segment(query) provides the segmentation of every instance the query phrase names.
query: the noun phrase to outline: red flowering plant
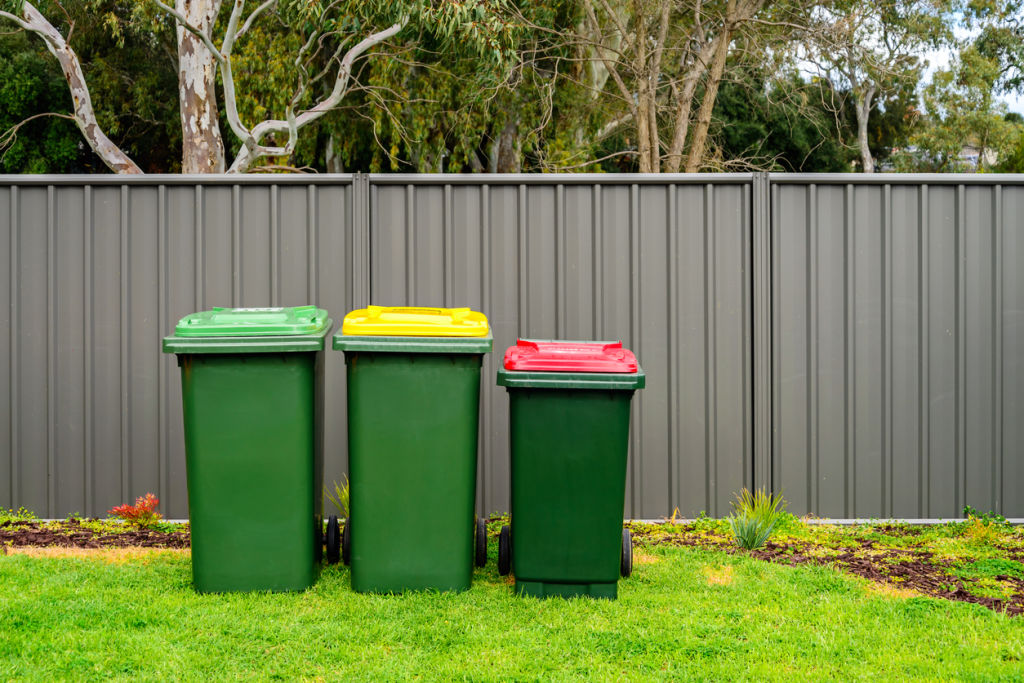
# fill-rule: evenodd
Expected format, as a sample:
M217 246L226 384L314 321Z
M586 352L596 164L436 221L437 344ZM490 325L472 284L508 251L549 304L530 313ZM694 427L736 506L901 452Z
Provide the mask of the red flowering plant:
M120 518L129 524L144 528L154 527L163 516L155 510L160 500L150 492L145 495L137 498L135 504L123 504L115 507L108 511L110 515Z

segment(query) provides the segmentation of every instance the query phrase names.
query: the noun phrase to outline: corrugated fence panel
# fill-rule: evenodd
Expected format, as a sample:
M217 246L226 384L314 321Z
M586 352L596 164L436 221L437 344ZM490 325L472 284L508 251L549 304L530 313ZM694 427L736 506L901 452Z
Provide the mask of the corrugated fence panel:
M161 510L171 518L187 517L180 383L175 358L160 353L160 342L183 314L217 305L297 305L314 302L338 316L353 307L349 262L352 236L350 179L248 178L119 179L98 177L45 180L26 177L0 187L0 242L5 245L0 290L4 332L0 341L0 409L7 418L0 421L0 507L23 506L45 516L104 515L109 508L152 490L162 498ZM345 467L345 420L327 420L327 481L340 480ZM327 357L328 401L344 412L344 363L330 352Z
M737 175L671 176L494 176L4 177L0 187L0 320L0 507L24 506L44 516L96 515L148 491L159 494L168 517L187 515L178 368L159 343L183 314L213 306L320 305L337 318L366 303L471 306L489 314L496 346L483 365L479 482L481 512L507 511L509 498L507 396L493 382L504 349L519 336L622 340L637 352L649 382L634 400L625 514L633 518L726 513L733 493L757 480L785 493L793 512L842 517L933 517L958 515L965 505L1024 517L1024 179L1018 176ZM326 482L340 481L347 468L344 356L331 352L327 354Z
M773 370L774 404L773 485L787 496L791 511L833 517L959 517L965 504L1011 516L1024 516L1020 490L1024 489L1021 388L1024 384L1021 312L1024 284L1017 272L1022 260L1024 186L1019 182L1004 185L992 180L934 178L931 184L904 178L884 181L773 176Z
M489 512L509 509L507 397L493 382L504 349L519 336L540 338L621 339L635 350L648 374L648 386L635 397L626 515L645 518L667 516L678 506L682 514L725 514L731 494L751 482L750 286L750 176L719 177L714 185L701 176L635 181L630 177L516 178L422 178L371 176L371 299L385 305L469 305L487 312L495 335L494 352L484 360L481 426L480 510Z

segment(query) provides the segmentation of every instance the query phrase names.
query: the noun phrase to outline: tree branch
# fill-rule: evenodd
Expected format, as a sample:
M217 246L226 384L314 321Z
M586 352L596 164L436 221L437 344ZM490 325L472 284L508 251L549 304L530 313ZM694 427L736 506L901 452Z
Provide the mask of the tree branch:
M207 34L196 27L189 22L186 17L175 9L165 4L159 0L152 0L156 6L172 16L184 29L199 38L207 48L213 57L219 64L223 65L226 60Z
M256 8L250 15L236 34L236 38L239 38L247 32L257 17L264 11L273 5L276 4L277 0L267 0L263 4Z
M245 172L258 159L265 156L290 155L294 149L298 130L318 119L339 104L347 92L354 62L365 52L399 33L406 26L407 18L383 30L372 34L351 48L343 57L334 86L330 94L314 106L296 115L289 106L286 120L270 119L257 124L252 130L247 139L242 140L245 144L229 169L229 173ZM266 147L261 145L262 140L267 134L288 132L289 140L285 147Z
M78 57L61 35L39 11L30 2L23 2L21 17L1 10L0 16L9 19L24 29L41 37L49 50L57 59L65 76L72 97L74 108L73 119L86 139L91 148L113 172L127 174L141 174L142 170L116 145L107 136L99 126L91 101L90 95Z

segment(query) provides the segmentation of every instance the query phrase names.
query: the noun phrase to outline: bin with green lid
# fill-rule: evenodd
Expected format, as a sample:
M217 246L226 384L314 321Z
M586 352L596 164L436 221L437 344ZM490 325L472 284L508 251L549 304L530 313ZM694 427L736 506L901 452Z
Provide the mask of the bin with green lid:
M302 590L312 585L318 577L322 548L322 476L324 344L333 324L326 311L312 306L284 308L216 308L186 316L177 324L174 334L163 339L163 351L176 354L181 376L194 588L201 592Z
M350 515L342 532L343 555L351 566L352 588L359 592L399 593L408 590L460 591L470 588L474 563L481 566L487 555L482 520L473 521L476 486L480 373L483 355L491 350L492 340L486 316L466 308L451 309L371 306L347 314L340 332L333 337L333 348L344 351L347 372Z
M622 528L631 400L635 391L644 387L646 378L634 355L619 342L520 340L506 351L496 384L506 387L510 405L511 497L511 521L499 534L499 574L514 573L516 593L540 597L585 595L616 599L618 578L631 574L632 550L629 530Z

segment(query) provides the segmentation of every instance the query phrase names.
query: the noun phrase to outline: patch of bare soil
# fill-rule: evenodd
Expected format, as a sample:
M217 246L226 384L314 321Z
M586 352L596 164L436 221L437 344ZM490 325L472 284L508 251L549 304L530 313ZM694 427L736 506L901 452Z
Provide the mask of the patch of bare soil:
M807 542L781 543L769 540L762 549L751 551L742 550L723 537L698 531L690 524L668 530L633 530L634 539L642 544L708 548L735 554L747 554L763 561L791 565L811 564L836 567L846 572L872 580L898 590L950 600L974 603L1013 616L1024 614L1024 579L1003 575L994 578L1013 591L1009 598L999 598L979 595L969 590L976 580L950 575L952 560L936 558L930 550L881 547L869 539L855 539L860 548L839 548ZM1007 559L1021 559L1015 553L1007 552ZM897 531L913 535L915 531L901 528Z
M167 532L151 529L136 529L128 527L115 533L94 530L82 525L77 519L60 522L0 522L0 546L9 546L13 548L30 547L91 548L131 547L183 549L190 547L190 534L186 531Z

